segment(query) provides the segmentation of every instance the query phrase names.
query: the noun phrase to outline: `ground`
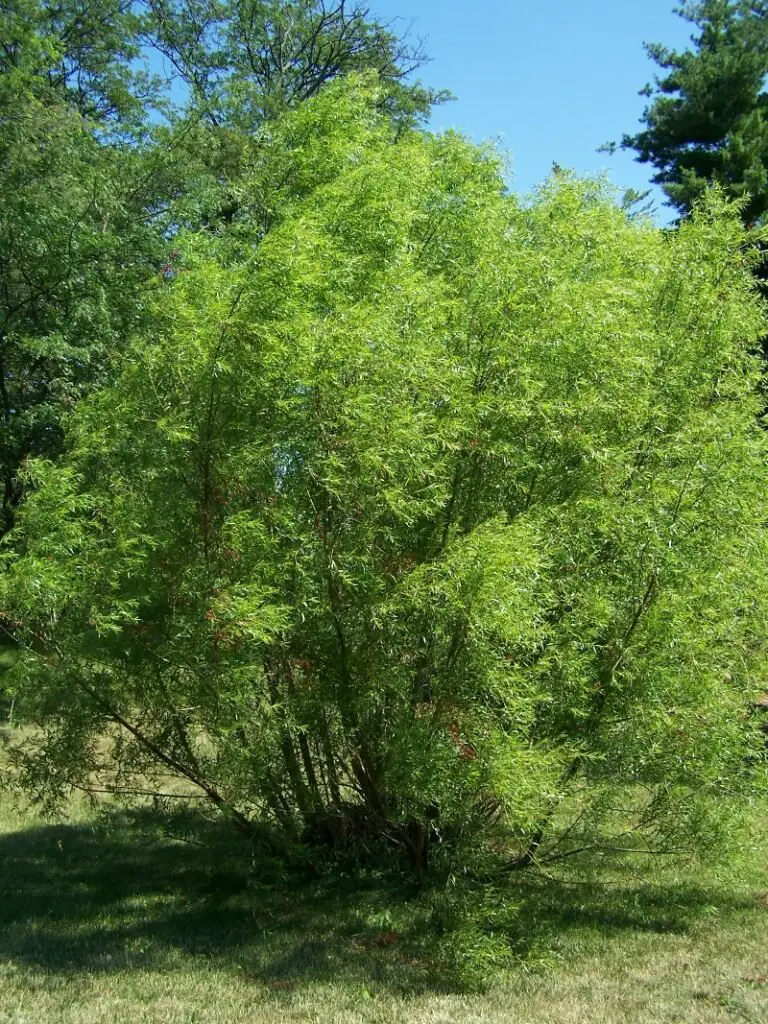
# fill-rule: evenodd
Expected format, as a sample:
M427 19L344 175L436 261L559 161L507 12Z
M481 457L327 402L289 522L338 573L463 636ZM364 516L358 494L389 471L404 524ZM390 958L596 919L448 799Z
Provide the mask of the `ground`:
M450 936L435 937L434 896L382 875L332 880L321 873L278 878L273 867L253 866L244 849L227 846L217 830L182 841L166 836L148 816L113 811L96 818L78 803L67 820L51 823L4 795L0 803L0 1024L279 1024L297 1022L324 1024L628 1024L768 1022L768 832L757 820L751 842L732 861L709 868L693 861L631 858L619 867L571 866L557 877L515 876L503 895L516 908L508 938L514 958L493 983L472 992L460 988L461 949L451 951Z

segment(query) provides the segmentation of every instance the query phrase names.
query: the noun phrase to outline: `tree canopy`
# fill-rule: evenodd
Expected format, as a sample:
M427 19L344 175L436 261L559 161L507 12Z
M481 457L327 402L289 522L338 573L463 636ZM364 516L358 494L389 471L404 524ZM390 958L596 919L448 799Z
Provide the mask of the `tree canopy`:
M645 91L652 101L643 114L645 128L636 134L624 136L622 146L636 150L639 161L653 165L656 172L652 180L661 186L672 204L683 214L688 214L709 184L719 183L731 197L743 199L742 217L747 224L763 224L768 206L768 95L765 84L768 73L768 6L761 0L707 0L684 3L678 12L696 27L691 49L676 51L657 43L647 46L648 53L663 72Z
M372 16L368 8L342 0L207 0L145 0L150 13L152 44L166 57L188 91L190 102L204 111L207 121L216 126L228 125L249 132L310 97L335 78L351 72L374 70L382 83L382 104L402 114L427 115L432 103L444 96L407 79L426 59L422 45L396 33L396 27Z
M27 456L55 456L61 444L61 421L76 401L116 373L126 338L138 328L147 295L173 267L175 234L183 228L228 229L240 205L239 179L255 136L268 120L347 71L373 66L382 77L382 106L394 120L419 119L436 96L403 78L423 61L423 54L359 8L340 2L330 7L321 0L209 3L72 0L12 0L0 10L0 479L3 497L0 534L9 528L24 490L19 470ZM160 49L170 60L176 81L150 73L147 54Z
M0 471L3 489L2 531L10 526L21 492L18 469L28 455L52 455L59 449L61 417L90 384L99 381L140 309L136 294L153 273L165 245L144 209L145 148L141 136L152 91L151 81L134 70L139 22L125 3L96 4L74 0L53 6L30 0L15 0L0 11L0 169L0 418Z
M320 92L255 139L235 237L196 231L177 236L178 258L132 341L116 381L85 400L71 419L64 459L30 464L34 492L23 506L2 580L2 608L27 650L14 675L21 708L40 729L21 759L29 786L53 794L69 785L120 787L172 774L192 784L247 831L266 821L283 837L375 831L424 864L428 852L477 864L500 858L515 866L585 843L619 842L617 820L651 848L668 850L726 829L727 797L753 784L747 756L759 740L745 713L760 684L766 641L765 435L756 422L754 341L766 329L737 212L717 194L671 235L627 217L603 186L558 175L526 205L508 194L499 156L460 137L392 126L376 79L353 76ZM722 796L716 820L705 814L712 793Z

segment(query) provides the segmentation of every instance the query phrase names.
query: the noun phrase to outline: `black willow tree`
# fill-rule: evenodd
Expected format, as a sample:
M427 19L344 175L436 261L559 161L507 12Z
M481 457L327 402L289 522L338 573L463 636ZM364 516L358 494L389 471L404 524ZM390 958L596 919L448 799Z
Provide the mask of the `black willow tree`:
M210 801L249 835L267 825L281 841L377 835L405 850L420 870L430 854L462 869L494 861L519 868L578 847L643 843L650 850L672 850L727 834L729 799L753 787L757 736L745 713L761 682L766 640L765 432L757 426L753 342L766 329L739 216L716 195L675 233L629 219L598 186L559 176L528 206L508 194L498 156L451 134L436 138L387 114L388 84L355 75L328 86L255 138L233 230L179 233L180 260L149 305L114 381L85 400L71 419L65 457L28 466L34 492L22 507L2 581L2 607L25 651L14 672L20 707L37 729L17 761L31 790L56 797L72 785L98 789L161 787L170 775Z

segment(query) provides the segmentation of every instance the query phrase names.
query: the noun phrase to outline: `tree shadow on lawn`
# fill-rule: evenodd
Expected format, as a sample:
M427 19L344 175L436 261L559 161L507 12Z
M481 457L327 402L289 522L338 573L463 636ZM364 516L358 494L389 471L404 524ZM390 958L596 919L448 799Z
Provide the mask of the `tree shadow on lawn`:
M456 920L447 926L439 911L440 890L417 889L394 874L361 873L313 878L299 871L288 873L275 862L251 863L247 849L218 828L198 829L194 844L170 840L158 833L157 820L147 813L111 813L96 823L48 825L0 835L0 960L53 974L206 968L236 971L240 978L278 990L309 983L340 983L351 989L373 985L406 995L419 991L455 991L461 985L443 957ZM531 951L562 944L570 929L599 930L601 934L629 932L684 932L714 899L735 910L752 904L702 887L608 886L593 881L571 886L530 875L509 880L509 901L516 909L506 927L510 948L523 961Z

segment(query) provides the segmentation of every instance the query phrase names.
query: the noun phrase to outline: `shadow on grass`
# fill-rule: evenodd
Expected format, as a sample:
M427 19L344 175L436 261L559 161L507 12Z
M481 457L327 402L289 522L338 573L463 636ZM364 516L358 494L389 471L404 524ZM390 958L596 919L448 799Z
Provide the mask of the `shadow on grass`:
M458 977L442 955L456 925L440 917L440 893L415 890L396 877L375 874L318 878L286 873L275 863L252 864L244 847L215 829L195 835L198 845L169 840L158 834L156 820L147 815L116 813L95 824L49 825L0 835L0 960L55 974L186 968L194 964L239 972L239 976L279 991L303 983L339 983L351 988L373 984L401 993L456 990ZM595 883L567 886L532 876L509 881L509 901L516 909L507 926L508 945L522 960L534 949L558 943L570 930L597 929L600 933L684 931L713 898L712 891L691 886L672 890L649 886L627 889Z

